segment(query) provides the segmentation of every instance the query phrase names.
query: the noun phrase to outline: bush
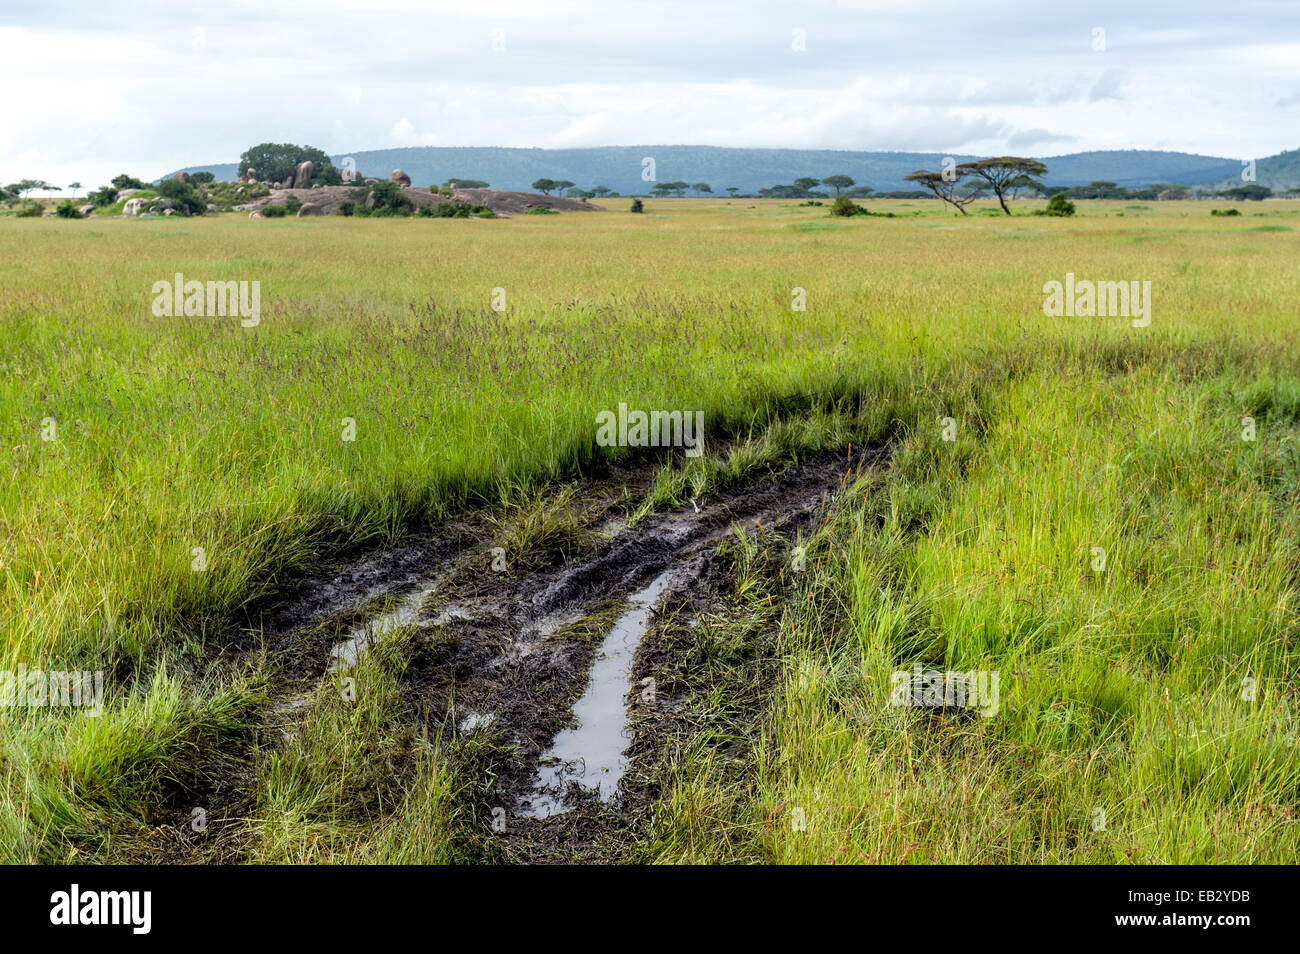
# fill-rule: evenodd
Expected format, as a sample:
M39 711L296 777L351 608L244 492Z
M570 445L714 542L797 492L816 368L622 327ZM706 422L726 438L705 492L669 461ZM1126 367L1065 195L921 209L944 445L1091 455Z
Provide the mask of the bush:
M1240 216L1240 211L1236 209L1228 209L1224 210L1216 209L1211 209L1211 216Z
M867 214L867 210L853 202L851 199L845 196L840 196L833 201L830 214L834 216L850 217L860 215Z
M57 216L63 218L80 219L81 215L79 211L77 203L69 199L58 204L55 211Z
M266 205L259 211L265 218L275 218L286 217L287 213L286 207L281 205Z
M111 205L117 200L117 189L111 186L105 186L100 189L90 193L87 198L88 202L98 207L103 207Z
M111 180L111 184L119 191L127 189L141 189L146 188L145 183L138 179L122 173Z
M434 205L424 205L420 207L419 214L426 217L461 218L467 218L473 216L484 218L494 218L495 214L489 207L478 205L473 205L463 202L453 202Z
M219 211L231 211L235 205L242 204L270 195L270 187L264 183L243 184L227 182L215 182L202 189L201 193L206 201L216 205Z
M409 215L416 211L414 202L405 196L401 188L397 184L390 181L380 181L369 187L369 194L376 214L383 215Z
M39 217L43 215L43 208L41 204L31 200L20 203L14 216L18 218Z
M291 195L286 198L284 205L287 214L296 215L303 205L302 201L296 195Z
M353 216L356 207L354 202L343 202L338 208L338 214L347 217Z
M633 200L630 208L630 212L635 213L644 213L644 207L641 199L638 198Z
M206 211L206 203L197 188L192 184L175 179L166 179L159 183L156 189L158 195L171 200L177 210L186 215L203 215Z
M556 211L548 208L539 206L527 209L524 214L533 215L547 215L558 214Z
M1053 216L1072 216L1075 212L1075 205L1067 200L1063 193L1057 193L1050 198L1044 211L1046 215Z

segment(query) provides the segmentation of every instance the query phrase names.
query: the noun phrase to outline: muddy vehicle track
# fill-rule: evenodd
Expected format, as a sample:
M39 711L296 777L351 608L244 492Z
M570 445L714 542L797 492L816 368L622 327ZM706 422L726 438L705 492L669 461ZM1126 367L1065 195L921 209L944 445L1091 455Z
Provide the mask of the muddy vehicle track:
M261 643L226 647L235 653L262 652L274 662L270 699L254 751L263 757L293 733L316 692L394 628L415 627L416 635L404 679L406 707L429 738L487 742L491 782L475 813L482 823L486 860L525 862L617 861L659 790L653 767L665 737L691 716L669 692L644 705L644 683L670 668L664 636L669 627L692 627L698 615L717 606L728 577L717 552L738 531L772 537L785 546L814 527L851 475L879 461L883 448L824 453L630 524L627 519L653 486L655 466L634 467L579 486L575 505L586 535L575 553L508 561L502 571L490 529L461 521L444 529L443 535L326 569L261 614ZM205 794L228 805L231 819L249 814L259 757ZM170 861L239 855L238 847L185 835L163 851Z
M779 537L787 544L813 528L852 472L877 460L880 449L856 453L824 453L802 464L619 529L584 559L519 575L484 573L485 566L468 566L448 580L441 597L427 606L439 638L417 655L408 674L411 702L429 733L487 734L500 744L494 785L481 810L499 845L501 860L524 862L613 860L658 790L649 770L670 723L686 717L674 698L655 692L648 703L643 687L664 669L664 628L692 626L698 614L716 606L727 575L716 559L718 550L737 530Z

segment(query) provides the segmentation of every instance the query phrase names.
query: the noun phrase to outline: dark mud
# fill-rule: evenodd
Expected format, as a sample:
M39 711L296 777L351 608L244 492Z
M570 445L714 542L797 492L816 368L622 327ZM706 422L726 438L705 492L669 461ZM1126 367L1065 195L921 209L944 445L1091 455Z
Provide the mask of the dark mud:
M691 716L649 681L670 667L663 658L666 627L690 627L698 614L716 607L729 582L728 568L717 560L718 549L739 531L790 541L811 531L852 472L873 462L880 452L824 454L796 467L711 496L616 531L584 559L515 576L487 574L475 567L446 581L441 607L455 606L457 616L439 623L440 637L414 659L409 675L412 702L430 733L486 733L500 745L494 785L481 817L497 821L493 832L502 860L532 862L617 860L657 790L650 768L664 734ZM437 617L437 603L425 615Z
M656 773L665 739L689 731L693 713L673 689L682 681L671 647L688 645L698 615L718 609L732 576L721 550L741 531L783 546L816 527L833 498L856 472L877 462L883 450L827 452L628 526L628 519L653 485L654 469L649 464L581 484L571 498L585 534L562 554L508 553L502 563L492 525L462 521L441 535L324 571L262 615L260 648L273 674L267 713L256 750L263 753L294 730L320 686L397 628L415 627L416 637L405 675L406 705L418 728L447 743L468 738L488 743L490 781L475 814L482 822L485 861L570 862L627 860L627 851L661 787ZM205 795L228 805L232 817L247 811L259 760L252 758ZM179 844L164 852L177 861L238 855L238 849L183 833Z

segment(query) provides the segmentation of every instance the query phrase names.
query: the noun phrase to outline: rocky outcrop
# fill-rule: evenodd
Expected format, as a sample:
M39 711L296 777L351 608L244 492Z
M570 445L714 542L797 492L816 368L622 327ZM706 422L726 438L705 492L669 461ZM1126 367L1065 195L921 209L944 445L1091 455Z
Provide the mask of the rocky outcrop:
M297 217L317 216L322 214L320 207L312 203L308 203L301 206L297 213Z
M243 184L255 183L258 181L256 177L256 170L250 166L238 179L238 183Z
M310 187L313 175L313 163L309 160L301 163L297 166L292 182L292 188L305 189Z
M160 197L130 199L124 204L122 215L126 217L137 217L143 215L176 214L176 205L171 199Z
M403 195L418 207L435 206L451 202L461 202L484 206L503 217L522 213L533 207L543 207L563 212L578 211L604 211L598 204L560 197L485 189L456 191L454 196L446 196L426 188L401 189ZM235 211L250 212L259 210L270 204L284 204L292 197L319 210L316 215L336 215L344 203L358 204L364 201L372 210L377 204L367 189L359 190L357 185L327 185L320 188L297 190L272 190L265 196L252 197L233 207Z
M183 183L189 183L190 179L189 174L183 171L177 173L174 177L174 179Z
M394 169L390 176L390 180L403 188L411 188L411 181L410 176L400 169Z
M89 217L93 212L96 207L92 204L87 204L82 206L77 210L82 217Z

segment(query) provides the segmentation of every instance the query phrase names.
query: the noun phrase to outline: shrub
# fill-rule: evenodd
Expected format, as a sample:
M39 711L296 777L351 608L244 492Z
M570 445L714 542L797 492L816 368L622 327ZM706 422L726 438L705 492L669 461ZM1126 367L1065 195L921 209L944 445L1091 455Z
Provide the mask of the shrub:
M141 189L146 188L145 183L138 179L122 173L111 180L111 184L119 191L127 189Z
M554 210L540 206L527 209L524 214L533 215L546 215L559 214Z
M116 201L117 195L117 189L111 186L105 186L100 189L90 193L87 198L89 202L97 207L102 207L111 205Z
M338 214L347 217L354 215L355 203L351 202L343 202L338 208Z
M1240 211L1236 209L1228 209L1224 210L1216 209L1211 209L1211 216L1236 216L1240 215Z
M43 213L43 208L40 203L33 201L26 201L19 204L14 216L19 218L40 217Z
M77 205L73 200L69 199L58 204L55 211L58 217L65 218L79 219L82 218Z
M206 204L195 185L175 179L168 179L160 182L156 188L157 194L172 201L174 207L185 215L203 215L206 210Z
M278 218L287 216L287 210L285 206L281 205L268 205L263 207L260 211L263 216L269 218Z
M630 212L635 213L644 213L644 207L641 199L638 198L633 200L630 208Z
M1046 215L1053 216L1072 216L1075 212L1075 205L1067 200L1063 193L1057 193L1050 198L1044 211Z
M296 215L301 208L303 203L296 195L289 195L286 199L284 204L287 214Z
M385 215L409 215L415 212L415 203L405 195L397 184L390 181L380 181L369 187L369 193L376 214Z
M463 202L454 202L420 207L420 214L431 217L458 218L467 218L471 216L488 217L496 217L490 208L479 205L473 205Z
M845 196L840 196L833 201L830 214L834 216L850 217L858 215L867 214L867 210L853 202L851 199Z
M227 182L216 182L206 186L201 193L207 201L216 205L220 211L230 211L235 205L244 203L270 195L270 187L264 183L255 183L243 184Z

